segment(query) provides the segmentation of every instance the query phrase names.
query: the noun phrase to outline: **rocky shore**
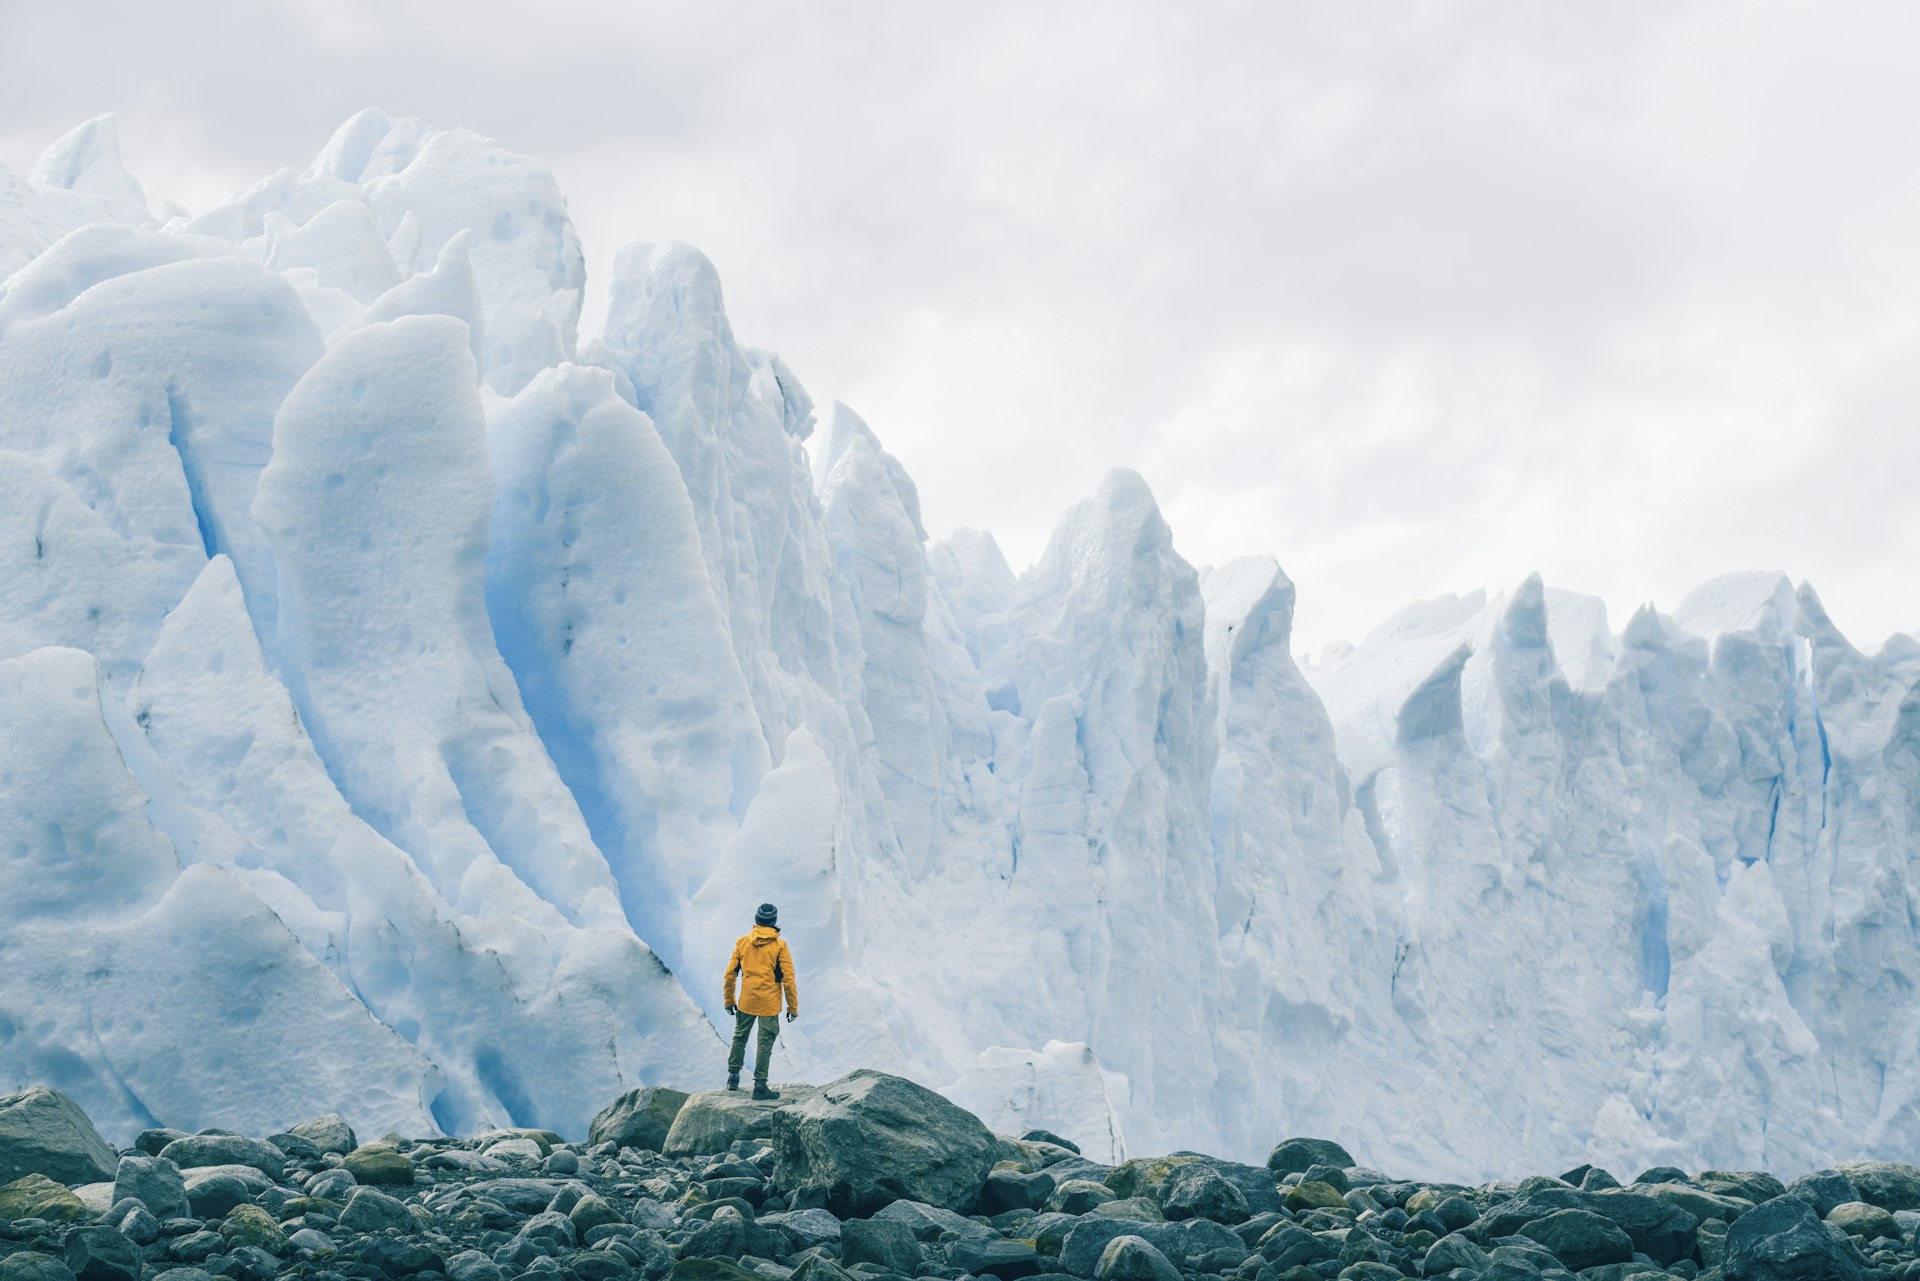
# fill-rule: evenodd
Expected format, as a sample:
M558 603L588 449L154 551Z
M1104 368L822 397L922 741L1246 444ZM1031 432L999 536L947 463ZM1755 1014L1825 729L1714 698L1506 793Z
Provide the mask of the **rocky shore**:
M0 1281L401 1281L890 1281L895 1278L1091 1281L1395 1281L1402 1277L1495 1281L1623 1281L1671 1277L1689 1281L1919 1281L1920 1167L1859 1161L1784 1183L1763 1172L1645 1170L1627 1184L1595 1166L1475 1188L1405 1179L1361 1167L1333 1140L1294 1137L1276 1144L1264 1168L1186 1152L1101 1165L1046 1130L1000 1137L940 1096L899 1078L862 1070L824 1086L786 1085L777 1104L743 1093L636 1089L601 1111L584 1143L532 1128L458 1138L361 1140L338 1116L319 1117L266 1137L153 1129L116 1152L68 1098L44 1087L0 1100Z

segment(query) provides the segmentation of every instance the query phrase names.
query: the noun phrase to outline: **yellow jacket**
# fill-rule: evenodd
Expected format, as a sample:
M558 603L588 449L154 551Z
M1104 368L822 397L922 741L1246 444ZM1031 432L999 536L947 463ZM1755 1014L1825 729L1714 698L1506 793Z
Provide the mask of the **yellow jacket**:
M740 979L737 1007L741 1012L753 1015L778 1015L781 1011L781 991L784 987L787 1011L797 1014L797 990L791 953L775 927L756 925L749 934L738 939L731 955L723 983L723 1002L728 1008L736 1007L736 976Z

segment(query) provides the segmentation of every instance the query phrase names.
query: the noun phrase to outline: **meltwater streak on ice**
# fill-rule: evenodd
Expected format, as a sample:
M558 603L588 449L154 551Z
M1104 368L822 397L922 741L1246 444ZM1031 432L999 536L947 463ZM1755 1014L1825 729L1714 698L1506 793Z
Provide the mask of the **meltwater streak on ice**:
M1461 1178L1579 1163L1801 1170L1853 1155L1902 1156L1919 1143L1920 644L1905 636L1863 655L1835 631L1811 590L1773 575L1731 575L1614 633L1598 601L1541 585L1417 604L1303 673L1288 650L1295 589L1270 557L1197 572L1182 560L1144 482L1120 471L1067 514L1040 564L1016 580L988 534L927 541L913 480L850 409L821 414L780 358L735 341L714 266L686 245L629 246L610 263L607 327L578 341L584 263L551 172L476 135L363 111L303 169L287 168L202 215L157 224L103 117L57 142L26 179L0 170L0 864L13 893L0 906L0 1088L44 1081L70 1091L112 1131L231 1122L264 1132L332 1110L367 1130L543 1125L571 1133L626 1084L704 1085L717 1073L717 969L758 901L776 898L800 966L804 1011L783 1060L813 1079L874 1065L938 1085L1007 1132L1041 1124L1106 1157L1187 1147L1258 1159L1284 1133L1331 1134L1371 1165Z

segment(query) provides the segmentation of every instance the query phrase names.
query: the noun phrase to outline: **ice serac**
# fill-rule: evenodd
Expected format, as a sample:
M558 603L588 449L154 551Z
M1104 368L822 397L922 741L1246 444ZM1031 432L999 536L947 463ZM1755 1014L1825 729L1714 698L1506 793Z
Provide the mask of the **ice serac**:
M493 629L535 723L614 872L627 919L678 968L683 906L714 870L771 760L707 570L687 490L650 420L617 395L609 371L565 366L543 373L513 401L496 403L489 429L496 484L486 590Z
M1096 1056L1086 1044L1051 1041L1040 1051L993 1047L986 1050L942 1094L979 1116L995 1134L1017 1135L1036 1127L1072 1139L1089 1160L1116 1164L1128 1155L1123 1123L1108 1094L1106 1077Z
M294 292L276 277L215 243L97 224L68 235L9 281L0 295L0 447L33 455L124 545L122 553L152 566L144 587L107 603L96 650L116 684L130 675L166 608L179 598L206 557L223 552L234 558L264 634L270 637L276 592L271 559L249 513L255 481L270 452L273 415L285 394L321 353L320 335ZM63 575L81 592L93 573L71 560L72 545ZM44 635L41 644L76 639L72 636Z
M87 121L56 141L40 156L30 180L69 227L94 222L115 222L138 226L152 223L143 189L121 164L117 123L111 113Z
M578 1110L626 1079L676 1079L712 1058L711 1033L671 976L624 930L605 937L562 928L537 933L513 915L459 915L405 854L352 814L311 746L289 696L268 669L250 630L231 566L218 556L170 616L130 691L132 714L188 803L217 818L237 838L230 854L202 842L195 856L221 861L294 932L309 955L332 971L379 1022L398 1031L437 1067L445 1088L430 1100L432 1121L455 1133L519 1124L575 1126Z
M1217 1059L1209 1032L1220 993L1217 949L1175 940L1217 939L1206 795L1216 750L1198 575L1176 552L1149 489L1137 474L1116 470L1062 521L1010 610L1013 640L987 661L988 681L1014 710L1036 717L1031 755L1013 769L1023 777L1022 815L1040 820L1039 841L1017 835L1011 885L1032 925L1064 938L1067 965L1035 976L1048 997L1112 1068L1129 1078L1136 1099L1154 1099L1150 1116L1130 1107L1128 1131L1136 1142L1152 1145L1213 1126ZM1185 993L1181 1000L1142 1005L1142 993ZM1085 784L1076 803L1070 786L1083 771ZM1079 802L1086 806L1083 830L1074 831ZM1142 1021L1151 1018L1157 1032L1141 1036Z
M968 796L968 768L991 756L991 735L978 674L929 569L917 491L910 477L858 415L836 402L822 431L815 463L826 526L839 576L847 585L859 629L860 697L871 730L879 786L887 801L887 815L909 876L924 875L937 855L940 833L956 823L954 800Z
M524 711L511 674L496 648L483 593L494 485L465 326L450 318L426 315L372 326L344 337L290 392L275 419L273 459L261 476L253 514L272 544L279 578L280 669L327 768L358 816L417 860L440 891L461 911L521 912L533 920L610 924L621 919L614 879Z
M1248 557L1205 573L1206 647L1216 700L1219 750L1209 798L1222 989L1232 994L1219 1013L1220 1094L1247 1099L1249 1112L1286 1115L1295 1130L1355 1134L1375 1112L1382 1083L1324 1068L1329 1061L1381 1059L1393 1042L1391 975L1400 910L1335 757L1333 724L1289 652L1296 590L1272 557Z
M271 911L224 869L181 866L174 843L153 820L167 818L162 805L136 782L109 722L97 664L78 650L49 648L0 663L0 724L34 726L32 735L0 735L0 777L7 779L8 804L0 809L0 851L9 890L0 911L0 1071L7 1080L44 1080L71 1094L108 1133L125 1133L163 1115L194 1126L226 1114L263 1130L332 1107L380 1125L421 1124L437 1084L432 1066L377 1021L300 945Z

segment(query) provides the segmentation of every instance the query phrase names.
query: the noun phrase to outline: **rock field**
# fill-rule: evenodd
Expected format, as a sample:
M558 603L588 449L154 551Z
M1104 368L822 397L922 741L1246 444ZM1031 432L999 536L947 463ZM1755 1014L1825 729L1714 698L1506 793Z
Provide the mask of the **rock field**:
M1001 1137L939 1095L898 1077L861 1070L824 1086L784 1085L779 1102L754 1102L746 1092L636 1089L602 1110L583 1144L537 1128L459 1138L363 1140L334 1115L263 1137L150 1128L116 1153L67 1097L42 1087L0 1101L0 1281L401 1281L888 1281L893 1278L1132 1281L1395 1281L1402 1276L1491 1281L1653 1281L1843 1281L1919 1277L1920 1167L1882 1162L1851 1162L1785 1183L1764 1172L1646 1170L1626 1185L1596 1166L1475 1187L1402 1179L1358 1166L1336 1141L1302 1137L1278 1142L1264 1168L1186 1152L1101 1165L1044 1129Z

